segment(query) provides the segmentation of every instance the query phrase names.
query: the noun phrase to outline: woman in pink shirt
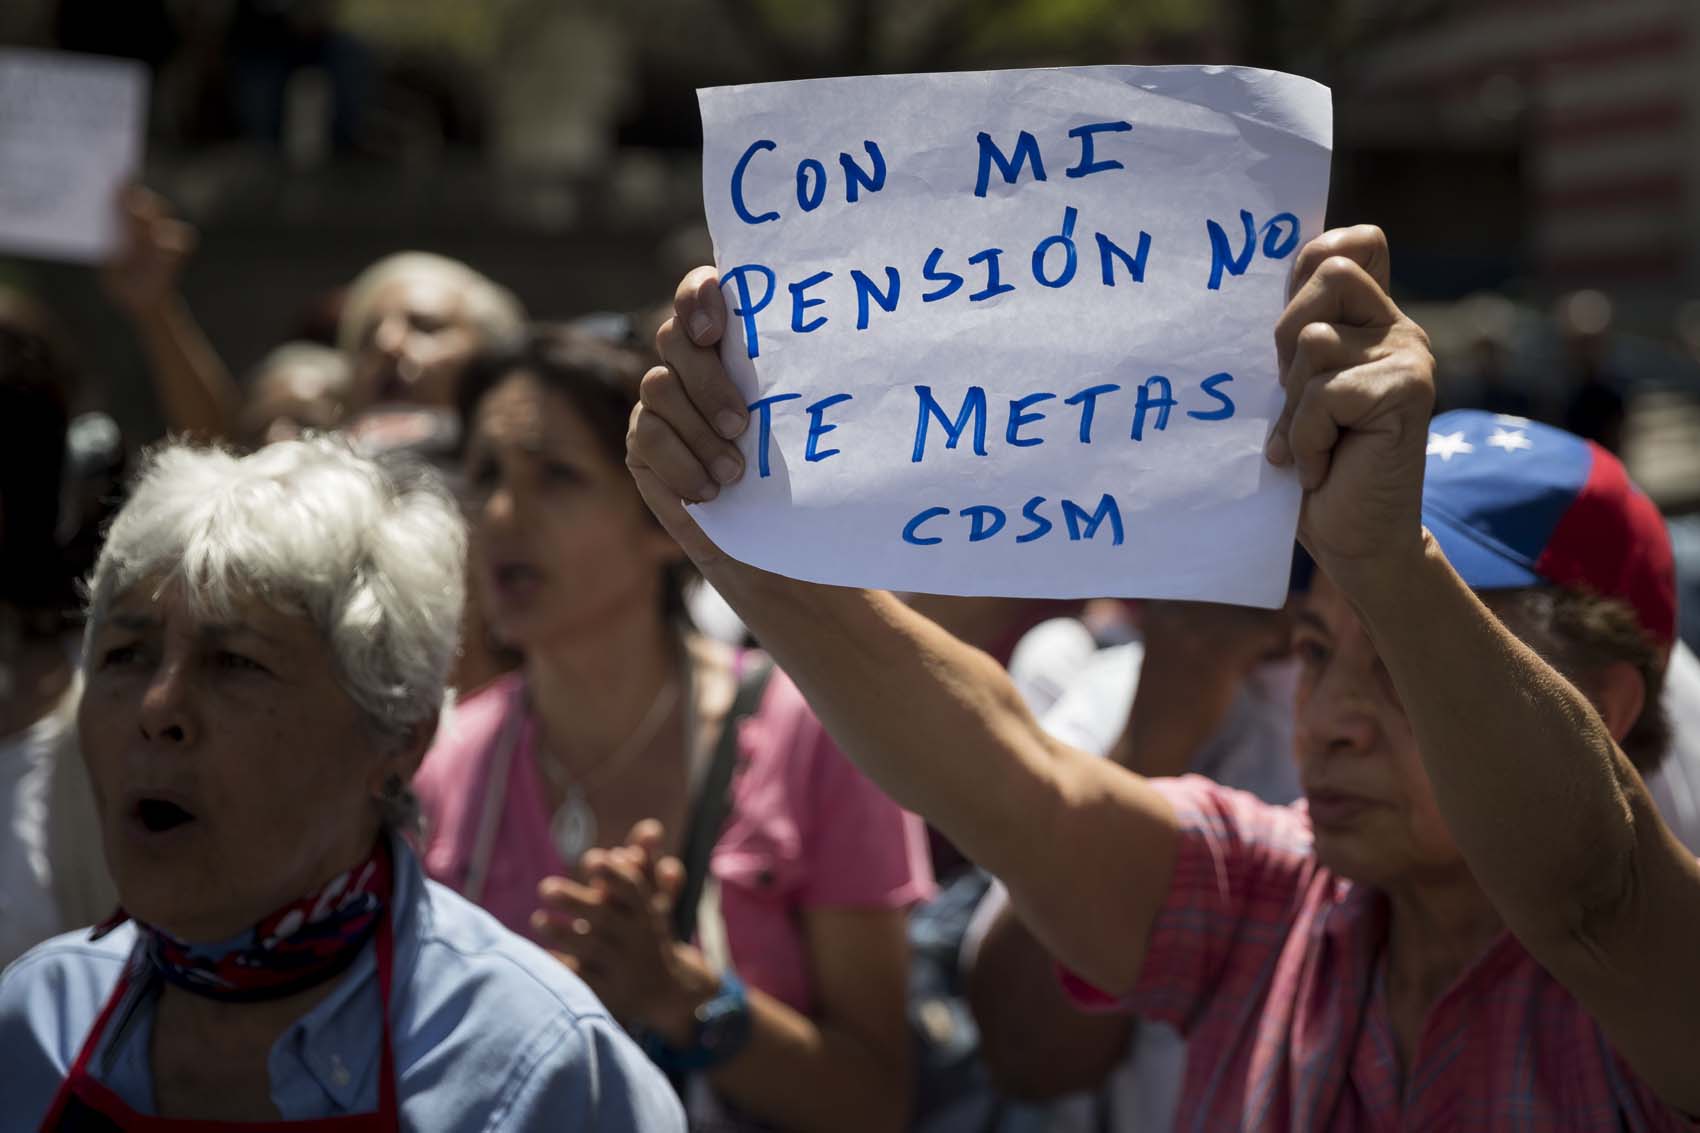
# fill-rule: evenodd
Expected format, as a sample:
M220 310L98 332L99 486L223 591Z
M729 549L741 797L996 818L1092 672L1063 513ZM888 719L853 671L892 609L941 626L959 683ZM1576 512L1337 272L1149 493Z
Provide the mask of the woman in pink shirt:
M581 974L687 1091L697 1126L755 1120L789 1128L898 1128L908 1105L905 910L932 890L922 824L881 794L836 750L792 683L760 662L689 632L682 614L687 561L645 510L622 461L624 435L643 371L635 355L573 331L538 331L521 348L476 359L462 379L459 401L467 432L464 468L474 528L475 579L495 635L524 655L523 667L461 701L414 781L425 815L427 872L483 905L512 929L535 938Z

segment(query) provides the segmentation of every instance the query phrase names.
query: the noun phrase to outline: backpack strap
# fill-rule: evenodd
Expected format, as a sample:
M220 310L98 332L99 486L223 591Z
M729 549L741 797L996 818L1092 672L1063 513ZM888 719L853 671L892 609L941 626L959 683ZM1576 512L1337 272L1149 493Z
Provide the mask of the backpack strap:
M686 878L684 889L674 907L672 920L675 939L689 943L695 935L698 910L707 878L711 853L721 834L731 806L730 785L737 765L739 724L757 710L773 671L772 661L763 656L742 673L735 698L725 718L708 769L691 809L681 856Z

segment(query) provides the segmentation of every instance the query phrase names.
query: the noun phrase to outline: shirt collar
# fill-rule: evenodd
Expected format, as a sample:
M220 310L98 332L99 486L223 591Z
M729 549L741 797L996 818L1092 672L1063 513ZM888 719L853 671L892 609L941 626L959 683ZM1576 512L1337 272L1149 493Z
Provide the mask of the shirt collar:
M291 1073L292 1065L305 1072L343 1112L356 1112L367 1098L366 1083L375 1082L380 1067L381 1031L371 1024L381 1002L376 975L376 946L364 948L330 993L291 1026L273 1047L268 1066L273 1085L300 1077ZM413 971L423 932L428 931L425 882L417 857L401 837L391 834L395 883L390 904L395 949L392 972L392 1023L396 1013L393 1009L406 988L406 973Z

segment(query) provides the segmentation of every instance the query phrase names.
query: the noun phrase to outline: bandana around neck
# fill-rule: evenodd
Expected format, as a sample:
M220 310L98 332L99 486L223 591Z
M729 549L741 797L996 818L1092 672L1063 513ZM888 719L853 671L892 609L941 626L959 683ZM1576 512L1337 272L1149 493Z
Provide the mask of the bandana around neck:
M368 860L262 919L254 927L218 943L188 943L138 921L138 930L152 966L167 982L202 997L229 1002L253 1002L287 997L336 976L352 962L386 913L393 882L393 862L387 839L381 838ZM96 940L130 918L122 910L94 930Z

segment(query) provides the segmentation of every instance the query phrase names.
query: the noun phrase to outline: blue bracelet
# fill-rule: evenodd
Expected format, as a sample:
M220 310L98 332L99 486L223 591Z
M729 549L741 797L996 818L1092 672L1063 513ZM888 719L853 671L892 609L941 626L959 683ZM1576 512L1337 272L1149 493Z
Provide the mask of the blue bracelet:
M747 1046L752 1034L752 1023L745 986L733 971L727 970L721 974L717 995L696 1009L692 1045L681 1048L671 1046L653 1032L645 1032L640 1040L644 1051L659 1068L669 1075L685 1074L714 1068L733 1058Z

